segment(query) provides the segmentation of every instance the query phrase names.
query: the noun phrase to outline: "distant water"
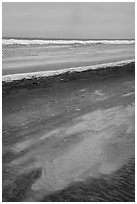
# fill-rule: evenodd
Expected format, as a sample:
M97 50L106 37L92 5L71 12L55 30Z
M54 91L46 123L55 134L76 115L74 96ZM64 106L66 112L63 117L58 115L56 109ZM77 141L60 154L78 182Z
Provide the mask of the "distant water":
M81 67L94 65L127 60L131 60L135 58L135 40L91 40L67 40L61 39L63 40L41 39L14 39L2 39L2 73L3 75L23 73L57 70L69 68Z
M85 45L102 44L134 44L135 42L135 40L54 40L38 39L11 39L7 38L9 39L2 39L2 44L5 45L15 45L13 44L20 45L54 45L52 46L57 45Z

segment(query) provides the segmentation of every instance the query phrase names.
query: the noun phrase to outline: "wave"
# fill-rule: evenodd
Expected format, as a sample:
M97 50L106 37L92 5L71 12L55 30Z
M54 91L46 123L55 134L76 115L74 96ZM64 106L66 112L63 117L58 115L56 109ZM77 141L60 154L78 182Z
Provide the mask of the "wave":
M102 44L134 44L135 42L135 40L41 40L37 39L33 40L23 39L2 39L2 44L5 45L51 45L52 46L61 45L59 46L64 45L85 45Z
M75 67L71 68L67 68L59 70L45 71L34 72L28 73L11 74L2 76L2 82L10 82L18 80L27 79L37 78L44 77L50 77L60 75L64 75L62 74L69 73L82 72L87 71L100 69L104 69L110 67L121 67L125 65L127 65L131 63L135 63L135 59L130 59L132 60L127 60L115 62L108 63L102 64L93 65L89 66Z

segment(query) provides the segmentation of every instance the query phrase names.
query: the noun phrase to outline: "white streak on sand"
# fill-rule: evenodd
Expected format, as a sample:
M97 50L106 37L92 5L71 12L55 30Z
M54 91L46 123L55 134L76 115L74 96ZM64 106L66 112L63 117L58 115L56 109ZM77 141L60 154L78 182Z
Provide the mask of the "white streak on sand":
M125 107L123 106L118 106L108 109L98 109L92 112L86 114L74 119L72 126L67 125L62 128L58 128L49 133L52 140L56 142L52 146L51 144L50 149L47 149L47 145L48 141L46 139L41 142L37 147L32 149L22 157L16 159L11 162L10 165L16 168L17 167L19 172L17 173L21 174L35 168L41 168L43 169L41 177L37 179L31 188L33 193L31 193L31 198L29 199L35 200L37 196L42 196L49 193L62 189L68 185L72 182L78 181L82 181L88 177L98 177L103 174L110 174L122 167L134 154L134 106L129 105ZM73 144L68 141L68 146L64 142L58 138L58 142L55 140L57 135L63 139L67 139L72 138ZM74 137L75 134L78 137ZM33 161L28 163L27 161ZM20 143L19 147L22 145ZM34 158L36 160L33 162Z
M136 94L133 92L129 92L131 93L127 93L123 95L123 97L130 96Z

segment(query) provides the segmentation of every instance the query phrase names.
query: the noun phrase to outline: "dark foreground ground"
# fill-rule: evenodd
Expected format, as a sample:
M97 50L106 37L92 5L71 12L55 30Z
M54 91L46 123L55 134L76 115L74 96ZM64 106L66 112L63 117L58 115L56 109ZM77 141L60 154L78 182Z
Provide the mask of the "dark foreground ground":
M85 202L100 201L105 202L110 201L131 202L135 201L135 183L134 124L134 71L104 79L102 78L98 79L84 78L55 84L48 87L37 88L33 89L32 87L28 88L5 90L3 96L3 201L53 201L70 201Z

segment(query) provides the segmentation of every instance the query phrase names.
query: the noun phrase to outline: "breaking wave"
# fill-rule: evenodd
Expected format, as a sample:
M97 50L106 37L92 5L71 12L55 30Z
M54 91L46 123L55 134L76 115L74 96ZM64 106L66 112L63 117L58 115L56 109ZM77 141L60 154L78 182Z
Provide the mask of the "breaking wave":
M2 76L2 81L5 82L11 82L15 80L29 79L43 77L47 77L59 75L64 74L70 72L68 73L79 72L86 71L100 69L98 68L102 68L104 69L108 67L117 67L127 65L131 63L133 63L136 61L133 59L129 60L122 61L109 63L103 64L93 65L89 66L77 67L63 69L59 70L45 71L33 72L29 73L25 73L11 74Z
M135 40L48 40L32 39L33 40L27 39L2 39L2 44L5 45L49 45L53 46L58 45L85 45L102 44L134 44L135 42Z

